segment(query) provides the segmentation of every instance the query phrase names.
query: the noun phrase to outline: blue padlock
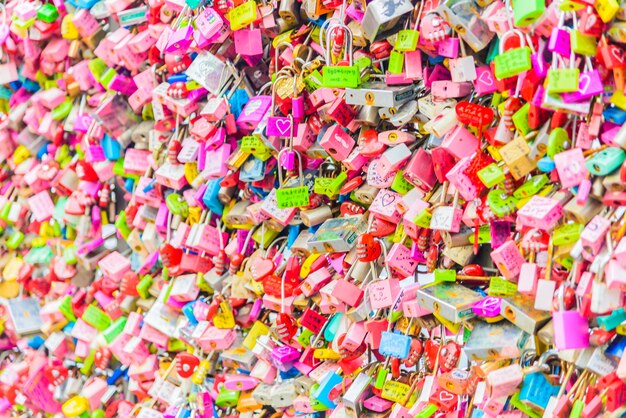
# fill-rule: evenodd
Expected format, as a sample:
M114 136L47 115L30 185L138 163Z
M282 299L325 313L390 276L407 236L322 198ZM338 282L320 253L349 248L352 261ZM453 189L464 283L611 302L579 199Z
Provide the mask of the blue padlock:
M551 385L543 373L532 373L525 376L519 396L519 400L525 403L529 403L543 409L547 406L551 396L556 396L559 391L559 386Z
M333 341L337 333L343 313L337 313L329 320L324 332L323 336L326 341Z
M103 148L106 159L110 161L117 161L121 156L121 145L117 141L105 134L101 142L102 148Z
M202 200L205 206L211 211L215 214L222 216L224 208L223 204L218 200L218 195L220 188L220 181L223 179L215 179L217 180L212 180L207 183L205 191L203 195Z
M330 391L335 387L340 384L344 380L341 376L334 372L328 372L321 382L318 388L313 392L313 396L321 403L329 408L334 408L336 405L329 399Z
M182 311L185 316L189 322L191 324L195 326L199 323L193 313L193 308L196 302L197 301L191 301L183 306Z
M382 355L394 357L401 359L405 359L409 356L411 341L411 337L393 332L383 331L381 334L381 338L379 351Z

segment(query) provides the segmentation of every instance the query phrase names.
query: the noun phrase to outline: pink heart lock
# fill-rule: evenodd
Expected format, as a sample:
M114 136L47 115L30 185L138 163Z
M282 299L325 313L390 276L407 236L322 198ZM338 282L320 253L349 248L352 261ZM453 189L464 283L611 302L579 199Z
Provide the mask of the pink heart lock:
M264 259L262 258L254 260L250 268L250 272L254 280L259 281L263 279L272 273L275 269L274 262L270 259Z

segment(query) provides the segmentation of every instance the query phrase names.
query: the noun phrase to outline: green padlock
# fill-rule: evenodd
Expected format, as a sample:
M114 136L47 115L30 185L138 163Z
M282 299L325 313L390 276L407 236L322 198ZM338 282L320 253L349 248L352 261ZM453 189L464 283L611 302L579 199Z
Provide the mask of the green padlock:
M223 385L219 392L215 402L216 406L222 408L231 407L235 407L238 403L241 391L227 390Z
M406 180L403 175L404 171L402 170L398 170L391 185L391 189L401 195L405 195L406 194L415 187L415 186Z
M569 417L570 418L580 418L583 410L585 406L585 404L582 400L578 399L573 403L572 408Z
M131 230L127 223L125 211L120 211L119 215L115 221L115 225L117 229L117 231L125 238L123 239L127 239L131 232Z
M139 295L142 299L147 299L150 297L149 290L153 283L153 279L151 275L146 275L142 277L142 278L136 286L136 289Z
M598 152L585 162L585 165L592 174L598 176L606 176L621 166L626 158L626 153L623 149L614 147L609 147Z
M430 404L425 405L427 406L421 410L414 418L429 418L435 414L438 410L437 406L433 405L435 404Z
M2 208L0 211L0 219L4 220L5 222L10 223L8 218L9 218L12 205L12 203L10 202L6 202L6 203Z
M121 316L103 330L102 334L106 342L110 344L116 337L122 333L126 325L127 321L127 316Z
M71 296L67 295L61 300L61 302L58 306L59 311L60 311L67 320L71 322L76 322L77 319L73 311L71 301Z
M17 249L21 244L24 241L25 235L23 232L19 231L15 231L9 238L6 242L6 244L7 248L12 249Z
M378 371L375 381L375 385L374 385L376 389L382 389L387 379L388 371L388 370L383 367L380 367Z
M529 125L528 115L530 108L530 103L526 103L512 116L512 120L514 125L516 129L521 135L525 136L532 131Z
M524 47L520 48L516 48L502 53L495 57L494 61L495 63L495 75L498 80L500 80L518 75L532 68L531 55L531 49L528 47Z
M76 265L78 261L76 253L77 249L75 245L71 245L71 246L66 247L63 252L63 257L66 264L71 265Z
M404 70L404 53L392 50L390 54L388 68L388 72L392 74L402 74Z
M513 3L514 21L515 25L521 27L529 26L535 22L540 17L545 13L545 0L518 0Z
M325 66L322 70L323 87L336 88L357 88L361 82L360 72L357 66L351 65L353 66Z
M593 36L584 34L577 30L571 30L570 33L571 43L571 47L574 53L591 57L595 57L597 50L597 39Z
M554 156L564 151L567 143L569 142L569 136L566 130L562 128L558 127L558 128L553 129L549 136L548 140L547 149L547 155L550 159L554 159Z
M432 217L432 213L427 209L425 209L416 216L413 221L417 226L424 228L429 228L430 226L431 221Z
M528 198L538 193L548 182L548 177L544 174L536 175L524 183L514 191L514 197L518 199Z
M111 320L109 316L103 311L93 305L89 305L81 317L85 322L99 330L102 331L106 330L111 324Z
M411 51L416 51L419 38L419 31L410 29L406 29L398 32L398 34L395 45L394 47L396 51L404 52Z
M87 356L83 362L83 366L78 370L84 375L89 375L91 374L91 370L94 364L96 351L95 349L92 349Z
M455 270L445 269L435 269L434 271L434 275L435 283L446 282L455 282L456 280L456 272Z
M118 75L116 71L112 68L108 68L101 74L99 82L106 89L108 89L109 84L111 83L114 78Z
M93 411L91 415L91 418L104 418L106 417L105 413L106 412L101 409L97 409Z
M189 207L187 202L183 196L179 194L175 193L171 193L165 199L167 207L172 214L177 215L185 219L189 214Z
M94 77L96 81L100 82L100 78L101 76L104 72L108 68L106 64L103 60L99 58L91 59L88 63L88 67L91 73Z
M548 70L547 83L546 90L548 94L572 92L578 91L579 85L579 78L580 70L577 68L557 68Z
M573 244L578 240L584 228L584 225L577 223L572 223L568 224L564 224L557 227L554 231L552 238L553 244L557 246Z
M503 218L515 212L518 199L513 196L507 195L504 190L498 189L493 189L488 193L487 198L487 203L491 210L498 218Z
M481 181L486 187L491 188L496 185L504 181L505 177L504 171L494 163L493 163L476 172L478 176Z
M50 3L46 3L40 7L37 11L37 19L47 23L51 23L55 21L59 17L59 13L57 9L54 5Z

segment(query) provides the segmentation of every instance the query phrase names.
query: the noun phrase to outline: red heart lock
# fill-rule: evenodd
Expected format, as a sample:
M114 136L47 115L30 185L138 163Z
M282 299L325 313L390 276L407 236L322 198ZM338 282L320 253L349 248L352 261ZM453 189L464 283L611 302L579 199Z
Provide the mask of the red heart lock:
M200 360L195 356L189 353L181 352L176 355L176 369L178 374L183 378L187 378L191 377L200 363Z
M435 366L437 358L439 351L439 343L436 341L428 339L424 345L424 353L426 356L427 364L428 368L432 370Z
M139 284L139 277L136 272L131 271L127 271L124 275L120 284L120 290L124 295L131 296L137 296L139 295L135 287Z
M67 379L68 375L68 370L63 364L62 360L58 359L50 359L44 373L45 376L49 382L56 386L60 385Z
M461 352L461 348L460 345L453 341L448 341L441 349L439 353L439 366L443 371L447 372L453 369L457 364L459 360Z
M262 258L256 258L252 263L250 268L250 272L254 280L261 281L274 272L275 268L274 262L270 259Z
M404 361L405 367L411 367L415 366L421 357L424 350L423 346L420 340L416 339L412 339L410 347L409 355Z
M163 265L169 268L179 265L181 261L183 253L182 249L176 248L167 242L166 244L162 245L159 251Z
M374 157L381 154L385 150L387 146L384 144L378 141L378 134L374 129L369 129L361 134L359 139L357 148L359 153L360 154L365 157Z
M83 160L79 160L76 165L76 170L75 168L76 173L80 180L87 181L98 181L98 175L90 164Z
M278 334L281 340L286 342L290 341L292 337L296 334L298 328L296 324L295 319L289 315L285 313L280 313L276 321L276 325Z
M94 363L96 367L102 370L107 369L111 358L111 352L108 348L104 347L97 348L94 358Z
M374 217L370 227L370 233L375 237L383 237L387 236L391 234L395 231L396 227L393 223Z
M357 255L359 260L363 262L368 262L375 261L381 254L381 246L379 242L375 239L373 235L368 233L365 233L358 237L357 244Z

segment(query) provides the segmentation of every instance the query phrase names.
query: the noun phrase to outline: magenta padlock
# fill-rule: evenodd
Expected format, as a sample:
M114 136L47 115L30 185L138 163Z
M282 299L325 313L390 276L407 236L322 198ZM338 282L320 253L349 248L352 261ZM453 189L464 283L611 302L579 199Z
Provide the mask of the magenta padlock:
M249 56L251 57L261 55L263 54L263 46L261 33L261 29L242 29L234 32L235 51L242 56Z
M300 357L300 352L294 348L287 345L278 346L273 349L271 354L272 358L278 362L283 364L292 362L296 360Z
M292 111L293 117L296 122L300 122L304 120L305 115L304 108L304 97L302 96L292 97Z
M565 350L586 348L590 346L589 335L589 324L587 318L583 317L578 310L564 311L563 304L565 284L562 284L559 290L559 300L560 310L553 312L554 342L557 350Z
M489 318L496 317L500 315L501 305L501 299L497 297L488 296L473 305L472 308L473 313L479 316Z
M296 155L294 151L286 151L281 155L281 159L280 163L282 167L286 170L287 170L291 171L296 169L295 162L295 157Z
M565 29L556 27L552 29L551 35L547 47L550 52L557 53L563 57L569 58L571 55L571 43L570 32Z
M452 58L453 59L458 57L460 44L460 38L449 38L445 40L438 43L438 55L448 58Z
M579 102L600 94L604 91L603 83L598 69L589 71L582 72L579 77L579 88L576 92L564 93L562 95L563 101L566 103Z
M482 96L496 92L498 89L496 80L490 66L480 66L476 68L476 72L477 76L475 80L473 80L475 91L478 96Z

